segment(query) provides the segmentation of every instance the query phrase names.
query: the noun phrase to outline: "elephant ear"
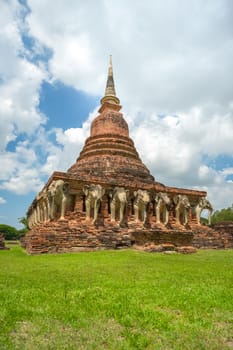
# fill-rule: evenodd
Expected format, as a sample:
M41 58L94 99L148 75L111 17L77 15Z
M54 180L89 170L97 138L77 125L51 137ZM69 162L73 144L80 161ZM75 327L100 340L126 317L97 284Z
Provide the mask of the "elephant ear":
M52 197L51 191L49 190L47 190L46 195L47 193L47 197L50 201Z
M177 205L180 199L180 195L175 195L173 198L174 203Z
M211 202L207 199L206 198L206 203L209 208L209 209L213 211L213 208Z
M202 206L204 202L203 199L203 197L201 197L200 196L199 201L200 206Z
M83 193L84 191L85 196L87 196L89 192L89 188L90 186L89 185L85 185L83 188Z
M66 195L69 191L69 184L70 183L66 182L64 183L62 189L63 187L63 191Z

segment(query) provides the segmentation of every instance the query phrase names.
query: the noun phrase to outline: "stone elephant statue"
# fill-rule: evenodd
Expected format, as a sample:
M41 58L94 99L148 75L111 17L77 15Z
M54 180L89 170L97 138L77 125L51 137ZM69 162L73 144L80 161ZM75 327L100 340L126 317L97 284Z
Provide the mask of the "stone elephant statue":
M45 220L45 216L46 216L44 212L44 203L43 192L39 192L35 198L34 200L34 204L35 220L35 224L37 225L43 223Z
M68 199L69 189L69 184L60 179L59 180L55 180L49 185L47 193L48 205L48 216L50 219L54 219L56 215L56 214L60 212L60 215L59 220L64 220L64 217L67 203Z
M148 216L148 211L149 205L151 198L149 192L146 190L142 190L140 189L134 192L134 194L135 199L134 200L134 208L136 220L137 223L141 218L143 225L147 222Z
M114 189L109 191L109 196L111 199L110 207L111 211L111 221L116 221L116 217L118 213L119 215L119 222L120 226L124 226L126 224L125 220L125 216L126 208L128 202L129 196L129 190L125 190L125 188L121 187L115 187Z
M26 216L27 218L28 226L31 230L32 228L32 227L36 225L36 198L35 198L29 208L27 212L27 216Z
M177 222L182 224L185 225L188 223L188 213L191 206L189 200L187 196L185 195L177 194L179 195L174 196L173 200L175 204L175 208L176 218Z
M168 224L169 218L169 210L170 210L172 206L172 202L167 193L160 192L155 195L156 211L156 223L161 223L161 215L162 217L162 223L166 225Z
M37 204L36 203L37 209L37 219L38 223L42 223L48 221L50 217L50 203L48 193L49 192L45 189L44 189L36 196L36 200Z
M195 212L197 220L197 223L200 224L200 222L201 212L205 209L209 210L208 211L208 223L210 226L211 222L211 215L213 211L213 208L209 200L208 200L204 197L200 197L199 201L195 208Z
M83 191L85 195L86 216L86 220L91 220L92 217L93 219L93 224L95 224L97 220L100 206L102 199L105 193L105 189L100 185L90 184L92 185L86 185L83 187Z

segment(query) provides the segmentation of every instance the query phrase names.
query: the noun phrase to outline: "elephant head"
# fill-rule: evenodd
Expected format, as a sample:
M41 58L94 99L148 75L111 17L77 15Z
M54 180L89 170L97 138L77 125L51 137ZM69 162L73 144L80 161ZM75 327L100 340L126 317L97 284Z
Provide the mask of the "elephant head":
M110 207L111 209L111 221L115 221L116 219L116 212L119 211L119 220L120 226L124 225L125 213L127 203L129 199L129 190L125 190L125 188L121 187L114 187L116 188L110 190L109 192L109 196L111 199Z
M171 204L172 204L171 200L167 193L163 192L158 192L155 196L155 202L158 204L164 203L162 204L166 205L167 209L170 209L171 208Z
M199 201L195 208L196 216L198 225L200 222L201 212L205 209L209 210L208 211L208 223L210 226L211 222L211 215L213 211L213 208L209 200L204 197L200 197L199 200Z
M174 196L173 200L176 206L176 208L179 207L186 208L184 209L189 209L191 207L190 204L188 197L185 195L181 195L179 194Z
M64 220L64 215L65 213L69 190L69 184L60 179L58 180L54 180L50 185L47 192L48 205L49 209L49 216L52 220L54 218L56 214L60 211L60 220Z
M148 216L148 209L151 198L149 193L148 191L139 189L140 190L135 191L134 194L135 199L134 202L134 206L136 221L139 221L140 216L144 224L145 224L147 220Z
M93 217L93 223L96 223L101 202L103 197L105 193L105 189L100 185L90 184L92 185L86 185L83 187L83 191L85 195L86 215L86 219L89 220Z

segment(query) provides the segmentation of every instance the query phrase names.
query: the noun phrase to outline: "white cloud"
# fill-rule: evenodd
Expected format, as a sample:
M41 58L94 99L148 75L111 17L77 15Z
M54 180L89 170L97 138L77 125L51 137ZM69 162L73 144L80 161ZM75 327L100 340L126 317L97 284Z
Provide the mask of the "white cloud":
M217 156L222 154L228 154L232 155L233 151L231 139L233 118L222 118L222 116L217 116L212 119L205 116L200 109L195 109L186 114L182 114L179 116L171 116L159 117L154 114L148 116L140 123L137 118L133 119L129 118L131 134L141 158L154 176L156 180L167 185L180 187L202 189L207 191L215 209L230 206L233 193L233 181L226 182L226 176L233 173L233 167L217 170L204 162L203 158L203 154L209 157ZM224 121L224 126L220 124ZM139 117L142 118L142 112ZM213 141L209 141L212 137Z
M5 106L1 112L3 113L1 114L18 112L18 106L21 113L20 114L27 111L30 105L30 112L38 101L38 94L37 94L41 81L45 76L43 71L36 66L25 59L24 56L26 52L21 37L24 11L24 7L19 5L18 1L11 1L7 2L5 1L1 2L0 21L1 26L0 43L1 59L0 63L1 89L1 102L0 106Z
M221 174L226 176L229 175L233 175L233 167L228 167L230 168L224 168L221 172Z
M40 176L38 160L32 140L41 124L45 123L46 119L38 110L39 96L41 83L46 76L46 72L42 65L37 65L27 59L27 51L25 48L21 37L25 29L24 22L24 17L26 13L25 7L20 5L19 1L12 0L1 2L0 19L1 30L0 39L0 50L1 54L0 67L0 152L1 159L0 178L0 189L4 190L8 190L14 193L21 194L38 190L42 183ZM8 145L13 140L15 145L11 151L7 149ZM28 138L27 142L21 140Z
M14 193L19 195L26 194L32 192L39 192L43 186L43 182L41 180L38 176L38 171L33 174L29 169L28 173L26 172L22 173L20 172L15 176L10 178L10 180L6 182L3 182L0 188Z
M140 1L97 2L87 1L83 3L72 1L69 5L64 1L59 1L56 5L52 2L29 0L29 5L32 11L28 17L30 33L51 48L54 54L50 62L50 68L54 77L85 91L99 93L103 89L106 61L109 53L113 54L119 91L124 103L128 108L140 106L149 110L172 113L182 110L186 111L195 106L205 103L218 103L227 105L232 98L231 92L233 88L232 69L233 50L232 45L232 5L230 1L222 1L218 0L205 2L193 0L189 1L171 1L167 4L161 1L148 1L146 6ZM50 13L52 13L56 21L51 21Z
M2 197L0 197L0 204L5 204L6 202L6 200Z
M64 130L62 129L54 129L53 131L55 135L57 143L57 147L49 148L50 152L44 165L42 171L49 175L55 170L66 171L76 160L83 146L86 139L90 133L90 129L91 121L96 117L97 113L97 108L94 111L90 113L86 121L83 123L82 128L72 128Z

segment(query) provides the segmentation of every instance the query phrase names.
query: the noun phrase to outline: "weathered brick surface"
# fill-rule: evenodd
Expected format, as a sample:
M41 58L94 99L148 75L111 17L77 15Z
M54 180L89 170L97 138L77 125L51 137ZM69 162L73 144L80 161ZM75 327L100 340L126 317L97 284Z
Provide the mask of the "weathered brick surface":
M0 250L6 250L10 249L5 246L5 242L3 234L0 233Z
M195 247L191 246L176 246L173 244L169 243L161 244L157 244L149 242L150 243L147 243L143 246L136 246L137 251L138 250L141 250L152 253L158 252L159 253L173 254L173 253L192 254L197 252L197 250Z
M224 247L227 248L233 248L233 223L232 221L230 222L223 222L213 225L213 229L219 233L224 241Z
M221 228L217 225L216 225L212 228L202 225L192 225L192 230L194 234L193 245L197 248L208 249L212 248L213 249L221 249L232 248L233 246L233 236L232 231L227 231L227 228L223 226Z
M129 135L128 126L121 113L116 111L105 110L92 122L91 129L91 135L86 141L83 149L75 164L70 167L66 173L70 176L77 176L91 182L96 181L122 186L132 185L133 183L154 184L154 179L147 168L142 162L136 150L133 142Z
M77 226L76 222L63 221L58 223L54 222L34 228L33 230L26 235L26 249L30 254L45 253L53 253L96 250L107 249L114 249L131 246L131 239L126 230L116 227L109 228L101 227L96 227L88 223Z

